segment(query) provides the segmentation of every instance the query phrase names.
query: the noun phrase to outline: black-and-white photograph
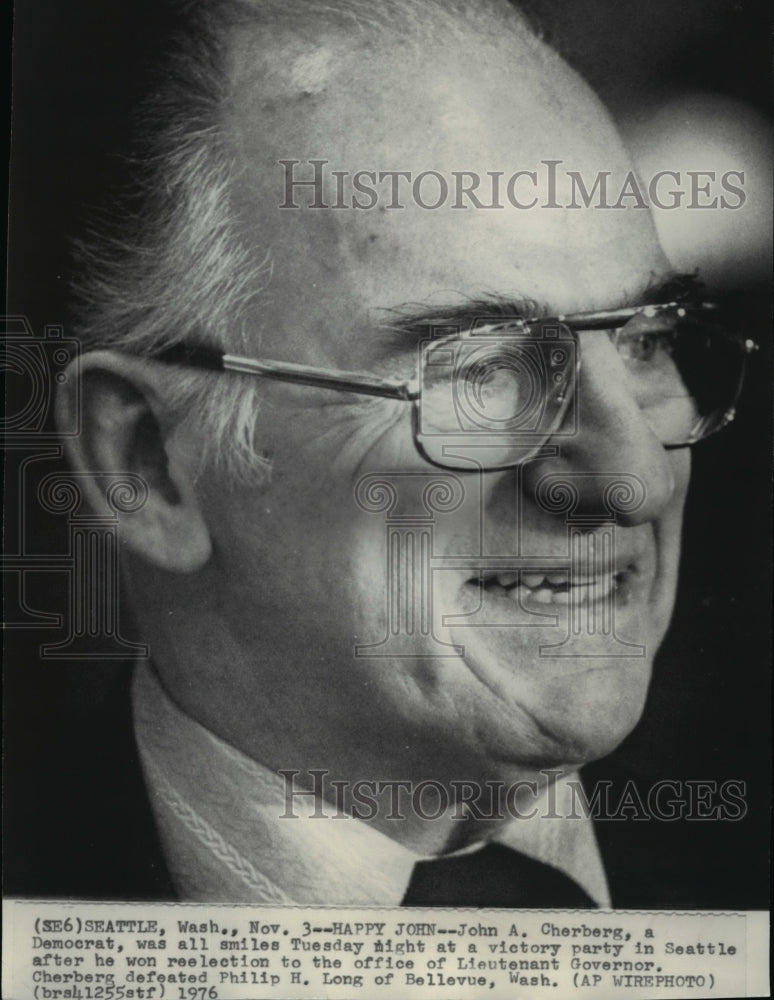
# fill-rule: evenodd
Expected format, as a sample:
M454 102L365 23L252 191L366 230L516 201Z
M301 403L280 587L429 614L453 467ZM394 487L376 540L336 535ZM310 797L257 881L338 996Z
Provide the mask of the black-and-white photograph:
M770 533L772 208L769 11L751 0L573 0L138 0L19 1L15 2L8 286L6 316L4 888L18 949L7 997L206 998L392 996L751 996L761 986L769 903L771 537ZM195 967L183 934L233 938L231 965ZM164 942L156 914L167 913L165 957L137 960L138 934ZM127 942L96 918L133 903ZM312 907L307 941L287 924ZM405 938L408 967L383 956Z

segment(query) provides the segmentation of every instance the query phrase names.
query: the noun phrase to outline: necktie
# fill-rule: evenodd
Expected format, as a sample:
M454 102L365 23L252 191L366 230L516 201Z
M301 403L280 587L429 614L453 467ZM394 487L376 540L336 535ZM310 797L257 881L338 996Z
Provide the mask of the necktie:
M402 906L459 906L564 909L592 908L597 905L574 880L554 867L535 860L494 842L472 853L419 862L415 865L409 886L402 902Z

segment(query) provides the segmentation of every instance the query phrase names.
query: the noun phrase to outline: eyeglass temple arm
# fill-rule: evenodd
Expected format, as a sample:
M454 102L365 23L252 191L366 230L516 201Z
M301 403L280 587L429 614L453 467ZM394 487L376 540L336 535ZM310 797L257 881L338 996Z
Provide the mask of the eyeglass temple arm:
M226 371L255 376L291 383L409 401L417 399L419 394L417 384L395 379L383 379L363 373L322 369L295 363L253 359L237 355L226 354L198 345L179 344L155 354L156 360L214 371Z
M709 312L717 311L718 306L714 303L704 302L688 307L680 302L669 303L620 309L570 315L558 316L557 320L566 324L576 331L589 330L600 330L612 325L619 326L624 322L638 314L643 313L647 315L647 310L653 310L654 314L670 309L698 309ZM751 355L759 350L760 346L753 338L733 337L738 340L745 355Z
M586 330L601 329L611 324L618 325L639 314L648 315L649 310L654 314L671 309L679 309L702 310L710 312L717 310L717 306L711 302L692 303L674 302L644 305L608 310L561 315L555 317L559 321L565 323L577 330Z

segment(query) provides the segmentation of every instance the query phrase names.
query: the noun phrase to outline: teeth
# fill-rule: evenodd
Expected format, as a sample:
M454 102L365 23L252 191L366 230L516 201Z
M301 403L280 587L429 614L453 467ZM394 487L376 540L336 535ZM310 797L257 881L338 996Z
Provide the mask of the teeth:
M584 578L583 582L570 585L558 591L554 586L524 586L530 575L525 574L520 585L498 591L518 604L523 603L553 605L583 604L598 601L606 597L616 588L616 575L611 573L601 577ZM538 582L557 583L548 577L541 575ZM566 584L566 574L560 583Z
M567 571L561 570L547 573L541 572L511 571L503 573L497 575L496 580L499 585L505 588L509 588L518 583L532 590L538 589L546 581L553 586L567 585L568 576Z
M536 571L514 571L502 572L490 580L487 586L496 588L497 592L509 596L517 603L526 600L540 604L568 604L571 598L574 602L586 603L599 600L608 595L623 577L622 573L608 573L601 575L583 575L571 574L566 570Z

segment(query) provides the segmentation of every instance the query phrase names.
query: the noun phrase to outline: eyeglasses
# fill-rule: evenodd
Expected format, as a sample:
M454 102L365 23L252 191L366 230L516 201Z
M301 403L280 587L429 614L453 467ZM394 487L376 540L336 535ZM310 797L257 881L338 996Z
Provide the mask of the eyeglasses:
M240 373L295 384L412 402L414 440L419 451L430 463L447 468L493 470L516 466L536 455L550 439L571 436L578 431L578 396L576 388L581 368L579 331L598 331L608 335L623 362L623 375L651 430L665 448L685 447L711 435L733 420L748 357L759 345L728 331L717 321L717 307L709 303L669 303L545 318L478 320L467 328L420 341L415 379L406 380L226 354L195 344L181 343L156 354L158 360L216 371Z

